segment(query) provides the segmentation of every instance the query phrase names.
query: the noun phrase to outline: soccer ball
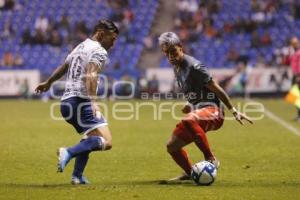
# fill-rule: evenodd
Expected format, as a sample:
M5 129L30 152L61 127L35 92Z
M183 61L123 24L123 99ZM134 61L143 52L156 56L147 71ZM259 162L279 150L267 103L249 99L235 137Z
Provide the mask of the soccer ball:
M191 178L194 180L197 185L208 185L212 184L215 180L216 179L217 171L216 167L211 163L207 161L202 161L197 163L192 166L191 174Z

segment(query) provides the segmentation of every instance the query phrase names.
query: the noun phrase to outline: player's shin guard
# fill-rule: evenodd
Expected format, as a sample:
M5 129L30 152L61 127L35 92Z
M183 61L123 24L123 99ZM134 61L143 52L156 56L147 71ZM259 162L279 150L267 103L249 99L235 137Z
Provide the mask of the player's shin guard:
M198 123L197 121L190 119L186 119L188 120L182 120L183 123L187 129L193 133L195 139L194 140L194 141L198 147L203 153L206 160L213 159L214 157L210 149L207 137L206 136L205 132L202 128Z
M91 136L77 144L72 147L68 148L67 150L73 158L79 155L80 154L90 153L92 151L103 150L105 147L105 140L103 137L97 136Z
M169 152L169 153L172 157L175 162L183 169L188 176L190 175L191 170L192 166L191 168L191 163L185 150L181 149L179 151L173 152Z

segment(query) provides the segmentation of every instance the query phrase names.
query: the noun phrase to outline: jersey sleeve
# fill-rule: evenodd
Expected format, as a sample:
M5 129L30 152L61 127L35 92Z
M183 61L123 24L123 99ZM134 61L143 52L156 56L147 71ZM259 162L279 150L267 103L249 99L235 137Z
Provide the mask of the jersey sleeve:
M197 84L197 85L201 86L205 86L206 84L212 80L212 78L209 73L205 66L201 63L197 63L195 64L194 64L191 71L191 75L192 75Z
M70 65L71 63L71 55L69 53L65 60L65 63Z
M107 53L98 49L93 51L92 51L88 58L88 63L94 63L98 65L101 70L105 64L106 63L108 58Z

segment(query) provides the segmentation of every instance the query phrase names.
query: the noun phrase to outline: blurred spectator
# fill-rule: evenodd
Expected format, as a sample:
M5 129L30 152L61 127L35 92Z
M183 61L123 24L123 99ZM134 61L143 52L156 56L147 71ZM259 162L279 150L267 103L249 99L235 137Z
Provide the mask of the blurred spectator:
M0 0L0 10L3 10L5 5L5 0Z
M30 29L27 27L23 33L22 36L22 44L32 44L33 42L33 38L31 34Z
M14 66L19 66L17 67L22 66L24 65L24 61L21 55L20 54L16 54L14 58Z
M143 93L147 92L148 82L148 80L144 77L146 76L142 76L138 78L137 81L137 90L138 96L142 93Z
M121 77L121 81L123 81L123 84L119 84L119 86L120 86L118 95L125 97L128 97L135 93L134 89L136 89L129 83L134 83L134 82L133 78L129 75L126 74Z
M254 48L258 48L261 44L260 43L260 39L258 34L256 31L252 33L251 38L251 47Z
M45 33L47 30L49 25L49 21L48 18L45 17L45 16L41 16L37 18L35 22L35 25L34 26L37 31L39 30L40 31L43 33Z
M148 81L148 93L152 95L153 94L159 92L159 82L156 76L157 75L153 75L152 79Z
M230 50L228 52L226 58L227 56L227 61L232 62L237 62L239 57L239 55L235 49L234 48L230 48Z
M220 0L216 0L214 1L210 1L210 5L209 3L208 9L209 13L213 14L218 13L219 13L221 6L221 2Z
M300 84L300 43L298 38L296 37L292 37L290 41L290 54L291 55L287 56L286 63L290 65L292 70L293 75L293 79L291 83L300 85L299 82ZM297 115L296 120L300 122L300 108L297 108Z
M8 21L5 21L3 30L1 31L0 35L0 39L8 39L14 37L15 33L15 31L12 26L11 22L7 20Z
M32 44L40 44L38 45L46 44L47 40L47 36L45 31L44 33L41 29L37 29L34 36L32 38Z
M74 47L76 45L87 38L88 38L89 31L87 27L85 22L84 21L80 21L76 23L75 28L75 34L73 38L72 37L72 41L74 44L73 43Z
M300 2L299 0L295 0L294 2L293 0L290 6L292 14L292 15L294 18L294 19L298 20L296 19L300 19Z
M19 96L25 99L26 99L30 98L30 94L31 96L29 89L29 84L28 79L24 79L22 83L20 85L19 92Z
M62 33L62 40L67 41L65 42L70 42L71 40L71 27L69 18L65 13L61 18L59 22L58 21L54 27L55 30L57 30Z
M224 33L232 33L235 27L235 25L233 23L229 22L228 22L224 24L223 29ZM236 27L236 31L240 32L241 29L237 28L237 25Z
M131 9L127 8L123 11L123 18L122 22L128 26L129 26L130 22L131 24L134 19L134 15Z
M0 10L10 10L14 9L15 4L14 0L0 0Z
M262 68L266 67L266 62L263 56L261 55L260 54L257 58L256 66L254 67L258 68Z
M67 15L63 15L60 20L57 24L56 26L58 26L55 28L59 28L67 30L69 33L71 30L71 25L70 27L69 17Z
M112 66L113 70L120 70L121 67L120 62L115 62Z
M58 47L62 45L62 39L58 31L57 30L53 30L51 33L49 40L49 43L50 45Z
M298 38L296 37L292 37L290 41L290 45L289 54L286 59L286 64L289 64L291 67L293 74L293 82L295 82L296 77L300 75L300 43Z
M145 47L145 49L150 51L155 50L157 46L156 44L156 40L157 36L153 37L154 36L150 35L146 37L145 37L143 41L143 43Z
M15 66L21 66L24 64L23 57L22 59L21 55L17 54L14 56L11 52L7 51L3 54L3 56L0 60L0 66L10 67Z
M218 35L218 31L213 27L213 23L212 19L206 19L204 22L204 34L208 37L213 38L211 37L216 37Z
M13 54L11 52L7 51L6 52L5 51L1 60L1 66L10 66L10 67L14 65L14 61Z
M234 48L230 48L229 52L228 52L226 57L226 61L230 62L239 63L243 63L245 66L248 62L249 58L245 49L240 49L239 52L235 49Z
M247 20L243 19L239 16L236 21L236 22L233 26L234 30L238 33L251 33L257 29L257 25L258 25L256 21L249 19L251 20ZM226 22L229 23L231 22Z
M265 32L267 33L264 33L262 37L260 39L262 47L263 46L268 46L272 44L272 40L270 35L269 32Z
M261 7L261 2L256 0L251 0L251 4L250 2L251 7L251 11L254 12L259 12Z
M265 13L261 10L260 10L256 12L252 14L252 15L251 19L258 24L261 24L265 22L266 18Z

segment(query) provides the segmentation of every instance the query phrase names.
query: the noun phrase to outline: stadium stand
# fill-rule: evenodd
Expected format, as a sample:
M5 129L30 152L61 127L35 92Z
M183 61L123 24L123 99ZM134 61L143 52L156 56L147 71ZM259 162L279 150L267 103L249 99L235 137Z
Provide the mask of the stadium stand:
M96 21L101 18L108 18L118 23L122 31L115 47L110 54L110 62L105 72L117 78L121 77L124 73L134 75L138 74L137 67L137 63L143 49L143 40L149 33L158 5L158 0L148 0L108 1L92 0L80 1L66 0L62 1L58 0L33 0L29 1L23 0L10 1L10 6L0 9L0 59L5 54L20 55L23 61L22 65L22 69L40 69L43 75L47 75L52 72L54 68L62 62L67 54L74 46L87 37ZM15 69L20 67L4 65L0 69Z
M46 0L42 1L36 0L5 0L9 3L0 10L0 49L1 69L40 69L43 75L48 75L58 65L63 61L67 53L78 43L88 36L96 20L100 18L108 18L118 23L122 31L115 47L110 54L110 62L105 72L119 80L125 73L135 77L140 73L137 65L144 47L145 38L150 35L151 27L159 5L159 0L123 0L110 1L92 0L82 1L63 0ZM187 51L204 62L209 67L235 67L237 62L244 61L251 65L262 63L266 65L273 64L275 53L286 44L287 40L293 35L300 36L300 2L287 0L265 0L261 1L255 0L177 0L178 15L174 17L174 29L184 42ZM161 59L160 67L170 67L166 59Z
M253 66L262 61L266 65L273 64L274 60L274 51L286 45L288 39L294 35L300 37L300 1L275 0L230 0L232 1L218 0L207 1L201 0L177 0L178 14L174 21L174 31L176 31L184 42L187 51L201 60L209 67L235 67L237 61L246 61ZM162 59L160 66L168 68L169 64L166 59Z

